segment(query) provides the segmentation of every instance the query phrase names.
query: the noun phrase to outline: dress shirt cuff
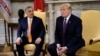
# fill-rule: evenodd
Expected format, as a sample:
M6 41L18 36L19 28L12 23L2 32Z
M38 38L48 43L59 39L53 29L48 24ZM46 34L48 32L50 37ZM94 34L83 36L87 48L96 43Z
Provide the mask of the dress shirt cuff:
M68 47L67 46L64 47L67 51Z
M18 37L16 38L20 38L22 37Z
M55 46L59 47L62 45L58 44Z

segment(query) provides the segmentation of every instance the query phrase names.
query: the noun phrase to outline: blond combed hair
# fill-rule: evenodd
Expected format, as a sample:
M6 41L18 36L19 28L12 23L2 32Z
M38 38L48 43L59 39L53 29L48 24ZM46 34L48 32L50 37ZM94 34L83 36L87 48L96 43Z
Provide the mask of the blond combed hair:
M70 3L63 3L65 4L61 4L60 7L61 8L65 7L71 10L72 10L71 5Z

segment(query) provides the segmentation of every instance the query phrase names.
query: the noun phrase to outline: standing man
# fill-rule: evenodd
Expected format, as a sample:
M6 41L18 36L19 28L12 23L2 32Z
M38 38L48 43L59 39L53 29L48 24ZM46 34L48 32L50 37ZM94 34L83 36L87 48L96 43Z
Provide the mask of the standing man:
M80 18L72 14L71 15L72 10L71 5L68 3L64 4L61 4L60 8L61 14L62 15L58 17L56 21L55 37L55 43L52 44L48 46L48 50L51 56L59 56L63 54L64 53L66 53L67 56L75 56L75 54L77 50L85 45L84 40L82 38L82 22Z
M36 49L34 55L35 56L39 56L40 52L41 52L43 43L44 41L45 29L43 24L42 19L39 18L35 16L33 16L33 7L32 6L28 6L27 8L26 6L25 12L27 16L27 17L22 19L21 21L20 19L19 26L17 34L17 38L16 42L18 53L19 56L25 56L24 52L24 48L23 48L25 44L31 44L29 43L34 44L36 45Z

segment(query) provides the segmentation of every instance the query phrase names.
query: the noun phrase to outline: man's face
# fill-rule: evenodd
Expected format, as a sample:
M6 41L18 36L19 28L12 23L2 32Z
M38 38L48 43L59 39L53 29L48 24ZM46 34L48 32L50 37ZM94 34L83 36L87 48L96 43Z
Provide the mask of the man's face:
M28 8L26 11L27 16L31 18L33 17L33 8Z
M69 8L65 7L62 7L60 8L61 16L66 17L71 13L71 10Z

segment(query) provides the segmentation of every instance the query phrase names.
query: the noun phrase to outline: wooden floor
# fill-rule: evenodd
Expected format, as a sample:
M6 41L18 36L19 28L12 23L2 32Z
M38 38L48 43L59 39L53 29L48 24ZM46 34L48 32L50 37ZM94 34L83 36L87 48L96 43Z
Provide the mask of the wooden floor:
M0 44L0 56L14 56L13 52L11 50L11 46L1 46ZM30 56L31 52L28 52L30 53L25 56ZM46 54L46 56L51 56L48 54ZM42 52L41 55L39 56L42 56Z
M9 46L5 47L7 46L0 45L0 56L13 56L12 52L10 50ZM6 50L6 51L5 52L5 50Z
M0 46L0 56L14 56L13 52L11 51L11 47L9 46ZM77 54L77 56L96 56L100 56L100 52L96 53L98 52L90 52L91 53L88 52L84 49L82 50L80 50ZM44 55L47 56L51 56L48 54ZM42 56L42 54L39 55ZM25 55L28 56L30 55ZM89 53L89 55L87 54ZM64 56L63 54L62 56ZM31 53L30 52L30 54L31 54Z
M0 56L14 56L12 52L4 52L2 53L1 51ZM47 53L45 56L49 56ZM25 56L29 56L31 55L27 55ZM42 56L44 55L39 55Z

